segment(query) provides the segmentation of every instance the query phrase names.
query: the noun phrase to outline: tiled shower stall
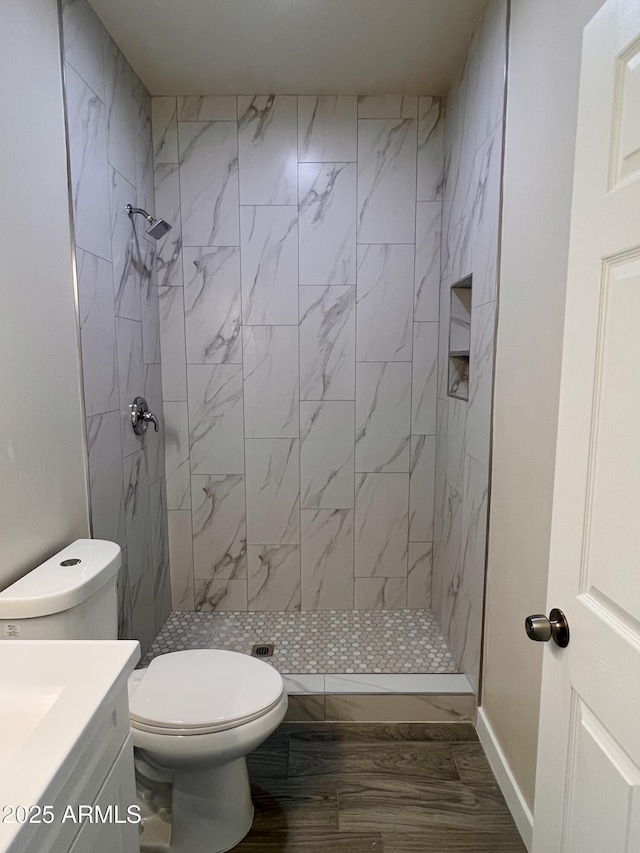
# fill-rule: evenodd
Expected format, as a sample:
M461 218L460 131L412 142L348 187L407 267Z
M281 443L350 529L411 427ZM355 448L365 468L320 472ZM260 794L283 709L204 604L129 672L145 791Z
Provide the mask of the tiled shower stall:
M67 99L94 535L120 542L125 558L120 587L122 636L138 636L147 649L169 615L169 565L173 611L281 613L294 618L296 611L433 611L457 663L477 685L480 654L486 523L506 35L506 0L492 0L474 35L460 80L445 100L430 96L283 95L149 96L85 0L62 0ZM470 276L468 402L448 396L451 286ZM127 423L129 404L141 392L163 419L160 432L137 438ZM145 238L142 218L134 227L125 213L129 202L169 220L173 229L158 244Z

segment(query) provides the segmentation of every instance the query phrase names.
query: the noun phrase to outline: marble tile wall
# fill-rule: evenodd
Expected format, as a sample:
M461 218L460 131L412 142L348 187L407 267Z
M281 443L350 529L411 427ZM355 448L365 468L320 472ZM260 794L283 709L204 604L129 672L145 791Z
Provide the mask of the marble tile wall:
M88 443L92 526L93 537L113 540L121 545L123 562L119 578L119 636L140 639L144 651L159 631L170 612L169 553L167 530L164 448L164 429L136 437L128 421L130 405L136 395L144 395L155 413L162 419L163 402L155 241L146 239L143 218L131 223L124 206L129 203L154 212L154 183L151 124L151 98L85 0L62 0L62 16L68 127L84 389ZM181 488L179 474L170 485L174 493ZM163 215L170 220L173 211L163 209ZM194 347L198 347L198 334L193 332Z
M173 607L185 610L310 610L430 607L437 419L437 363L444 130L440 100L429 97L261 96L157 97L152 102L156 207L175 227L158 245L157 264L166 445L166 482Z
M446 99L445 160L442 218L442 263L440 296L435 457L435 524L432 591L434 611L453 656L478 690L481 651L489 474L494 332L496 316L498 239L499 232L507 18L507 0L491 0L472 40L460 78ZM448 332L451 285L472 274L472 292L469 397L468 402L447 397Z

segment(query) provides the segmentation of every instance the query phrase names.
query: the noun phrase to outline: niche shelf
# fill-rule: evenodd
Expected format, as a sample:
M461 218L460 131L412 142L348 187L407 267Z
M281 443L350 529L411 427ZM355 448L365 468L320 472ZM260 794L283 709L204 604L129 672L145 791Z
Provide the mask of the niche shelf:
M448 381L447 392L450 397L467 401L469 394L469 361L471 322L472 277L470 276L450 286L450 310L448 364Z

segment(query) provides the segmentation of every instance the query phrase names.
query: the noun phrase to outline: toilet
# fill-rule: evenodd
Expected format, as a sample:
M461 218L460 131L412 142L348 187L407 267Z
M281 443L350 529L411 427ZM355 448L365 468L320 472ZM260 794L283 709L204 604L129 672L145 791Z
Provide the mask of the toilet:
M284 718L288 699L280 674L268 664L244 654L224 650L202 649L172 652L155 657L147 668L134 671L129 680L130 724L137 762L153 778L172 782L172 821L170 845L155 848L171 853L223 853L239 843L250 828L254 817L245 757L270 736ZM79 539L0 593L0 640L11 639L117 639L117 576L121 563L120 546L103 540Z

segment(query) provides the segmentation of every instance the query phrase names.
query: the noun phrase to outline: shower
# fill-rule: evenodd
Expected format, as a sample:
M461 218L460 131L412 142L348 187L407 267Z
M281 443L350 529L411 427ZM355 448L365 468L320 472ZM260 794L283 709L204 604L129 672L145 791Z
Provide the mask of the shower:
M139 208L134 208L131 204L127 204L127 209L129 217L132 219L134 214L142 214L150 224L150 227L146 230L147 235L157 240L166 234L170 230L172 226L162 218L156 219L143 209Z

